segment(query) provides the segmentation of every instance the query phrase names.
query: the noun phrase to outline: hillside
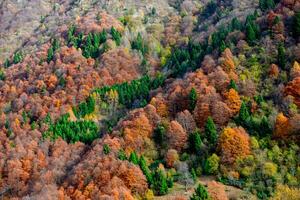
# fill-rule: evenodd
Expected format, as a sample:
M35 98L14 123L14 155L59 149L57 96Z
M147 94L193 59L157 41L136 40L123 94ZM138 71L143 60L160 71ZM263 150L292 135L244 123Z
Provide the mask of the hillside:
M99 0L51 0L41 1L1 0L0 5L0 199L7 199L79 200L88 199L131 199L218 200L241 199L300 200L300 82L300 0L252 0L246 1L210 0Z

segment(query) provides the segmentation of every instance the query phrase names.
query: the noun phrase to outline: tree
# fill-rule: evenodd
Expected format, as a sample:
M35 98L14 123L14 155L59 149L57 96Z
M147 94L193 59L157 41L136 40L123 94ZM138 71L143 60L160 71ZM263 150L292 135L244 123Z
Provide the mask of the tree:
M189 99L190 103L189 105L190 111L193 111L195 108L197 101L197 93L195 89L196 88L192 88L189 94Z
M212 199L210 198L206 188L200 183L196 189L194 193L190 198L190 200L208 200Z
M123 149L120 149L118 152L118 157L119 159L125 161L123 160L127 160L127 158L126 154Z
M297 11L294 16L293 23L293 31L294 35L296 38L300 36L300 11Z
M246 25L246 38L248 43L252 45L253 45L256 39L256 34L253 28L252 23L251 25L250 23Z
M208 117L205 127L205 136L207 140L209 143L209 145L214 146L216 144L218 137L217 130L213 120L211 117Z
M20 52L16 52L13 56L13 63L15 64L20 63L23 59L23 57L21 53Z
M121 37L122 37L120 32L113 27L111 27L111 34L114 41L115 41L117 45L118 47L121 43Z
M238 117L239 124L240 123L242 124L245 123L250 119L250 115L248 107L244 101L243 101L241 105Z
M129 157L129 161L136 165L140 164L139 163L139 160L137 155L135 151L131 152L131 153Z
M242 127L237 127L239 128L225 128L219 137L217 150L219 151L221 159L222 162L226 164L234 164L237 158L243 158L248 155L249 155L250 151L250 140L249 136L246 132Z
M163 195L167 194L168 190L167 180L166 176L162 170L161 169L157 169L155 172L153 178L154 176L153 184L153 188L156 194L159 195Z
M231 79L229 85L228 84L228 89L233 89L237 91L238 91L237 85L236 85L235 81Z
M149 185L152 185L153 184L153 180L151 172L147 165L145 158L142 156L141 156L139 161L139 165L142 171L146 178Z
M286 56L285 49L283 43L280 43L278 47L278 52L277 61L280 68L281 66L281 69L285 69L286 63Z
M198 154L201 152L202 142L199 130L197 130L189 136L189 147L192 152Z
M275 8L275 4L274 0L259 0L259 6L260 8L263 12L268 10L273 9Z
M109 154L110 153L110 149L109 145L105 144L103 146L103 151L105 155Z
M164 126L161 124L160 123L154 131L154 138L155 142L159 145L162 145L166 137L166 130L165 126Z
M210 174L216 174L218 171L220 158L215 154L212 154L205 162L204 169L205 173Z

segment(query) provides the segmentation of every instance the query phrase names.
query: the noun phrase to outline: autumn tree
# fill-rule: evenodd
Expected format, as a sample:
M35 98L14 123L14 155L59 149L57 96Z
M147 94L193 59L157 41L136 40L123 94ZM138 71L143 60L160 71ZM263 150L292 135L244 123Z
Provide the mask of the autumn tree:
M232 110L233 114L237 114L235 113L239 112L241 105L241 100L239 95L237 91L238 90L233 89L229 89L229 91L225 94L226 98L226 101L225 101L229 108Z
M245 130L241 127L237 127L239 128L225 128L221 134L218 141L218 146L217 148L221 157L221 161L224 163L229 164L233 164L238 158L242 158L246 156L250 153L250 146L249 137Z
M167 135L169 146L170 148L175 149L179 152L180 152L185 148L188 137L186 132L184 130L182 126L176 121L171 121L171 122L168 128Z
M176 150L174 149L169 149L166 154L165 158L166 162L166 165L171 168L174 167L175 162L179 160L179 156Z
M193 194L190 198L190 200L209 200L211 199L208 193L206 188L200 183L197 187L194 193Z

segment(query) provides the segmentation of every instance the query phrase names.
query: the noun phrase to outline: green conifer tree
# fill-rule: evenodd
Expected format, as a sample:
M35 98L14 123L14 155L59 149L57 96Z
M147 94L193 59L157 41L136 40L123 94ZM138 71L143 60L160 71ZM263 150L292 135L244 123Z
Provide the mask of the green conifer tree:
M139 165L146 178L149 185L152 185L153 184L153 180L151 172L147 165L145 158L142 156L141 156L139 161Z
M192 88L189 94L189 99L190 103L189 105L190 111L193 111L195 109L197 101L197 93L195 89L193 88Z
M278 47L278 53L277 60L279 67L282 67L280 68L285 69L286 63L286 55L284 46L281 42Z
M236 85L235 81L231 79L229 85L228 84L228 89L233 89L237 91L238 91L237 85Z
M247 106L245 102L243 101L241 105L238 117L238 121L241 123L246 123L250 118L250 114Z
M163 195L167 194L168 190L167 180L166 176L162 170L161 169L157 169L154 174L153 187L154 190L157 195Z
M136 165L137 165L139 164L139 160L137 155L135 151L131 152L129 159L129 161Z
M293 31L294 35L296 38L300 36L300 11L297 11L294 16L293 21Z
M205 125L205 136L207 139L210 145L214 146L216 144L218 136L216 127L214 123L212 118L210 117L209 116Z
M190 200L209 200L212 198L210 198L208 193L205 187L200 183L196 189L194 193L191 197Z

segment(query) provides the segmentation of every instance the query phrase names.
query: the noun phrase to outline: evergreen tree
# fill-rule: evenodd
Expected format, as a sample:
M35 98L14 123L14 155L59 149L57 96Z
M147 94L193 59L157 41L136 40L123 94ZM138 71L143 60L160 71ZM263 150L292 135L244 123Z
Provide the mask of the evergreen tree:
M166 135L166 128L162 125L160 124L154 131L154 138L155 142L159 145L162 145L165 139Z
M248 43L252 45L253 45L256 39L256 33L253 28L252 24L248 23L246 26L246 38Z
M296 38L300 36L300 11L297 11L294 16L293 21L293 31L294 35Z
M13 59L13 63L16 64L21 62L23 58L22 54L19 52L18 52L14 54Z
M242 29L242 25L240 21L239 22L238 17L237 19L236 17L232 19L231 24L231 29L232 31L237 30L241 30Z
M53 58L54 56L54 52L52 47L50 47L47 52L47 62L50 63L50 62Z
M205 135L210 145L213 146L216 144L218 136L216 127L214 123L212 118L210 117L209 116L205 125Z
M109 145L105 144L103 146L103 151L105 155L109 154L110 153L110 149Z
M190 150L194 153L199 154L201 152L202 142L199 130L196 131L190 135L189 140L190 146Z
M121 43L121 33L113 27L111 29L111 34L114 41L115 41L117 45L118 47Z
M135 151L131 152L129 159L129 161L136 165L137 165L139 164L139 160L137 155Z
M146 178L149 185L152 185L153 184L153 180L151 172L147 165L146 161L143 156L141 156L139 161L139 165L142 171Z
M196 189L194 193L191 197L190 200L209 200L212 198L210 198L208 193L205 187L200 183Z
M229 85L228 84L228 89L233 89L237 91L238 91L237 85L236 85L235 81L231 79Z
M4 67L7 68L10 66L10 62L8 58L6 60L5 58Z
M127 160L127 157L123 149L121 149L120 151L119 149L118 155L118 159L125 161L123 160Z
M167 194L168 190L167 179L164 173L161 169L157 169L154 174L153 187L154 190L157 195L163 195Z
M244 123L246 123L250 118L250 114L247 106L245 102L243 101L241 105L238 117L238 121L243 124Z
M190 111L193 111L195 109L197 101L197 93L195 89L193 88L192 88L189 94L189 96L190 106L189 104Z
M285 69L286 63L286 55L284 46L281 42L278 47L278 52L277 61L279 66L283 69Z
M275 3L274 0L259 0L259 6L262 11L266 11L272 9L276 8L275 7Z

